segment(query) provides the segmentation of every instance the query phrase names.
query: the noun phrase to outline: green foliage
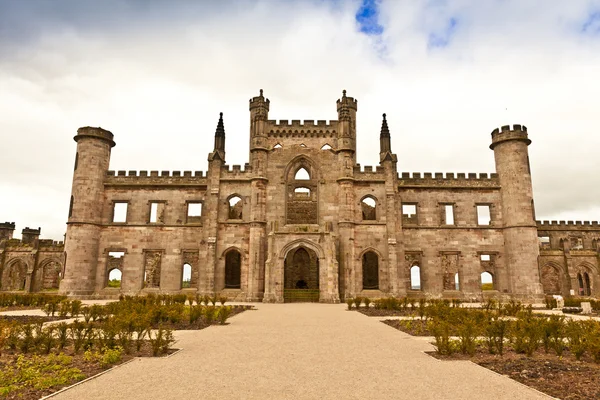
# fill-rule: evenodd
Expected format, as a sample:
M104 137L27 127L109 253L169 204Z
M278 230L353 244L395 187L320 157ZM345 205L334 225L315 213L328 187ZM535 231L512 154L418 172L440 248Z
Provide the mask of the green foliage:
M0 293L0 308L7 307L42 307L48 303L53 302L57 304L68 297L50 294L26 294L4 293Z
M351 310L354 303L354 299L350 298L347 298L346 301L346 305L347 303L348 310Z
M437 320L433 321L429 321L428 328L432 333L434 337L435 341L434 345L438 353L444 355L450 355L455 351L455 346L450 339L450 325L447 321L441 320Z
M203 319L205 324L207 325L211 325L215 319L217 315L217 311L216 307L212 306L205 306L203 310Z
M363 298L362 299L366 308L369 308L371 303L371 300L369 298L365 297Z
M568 343L570 352L575 355L576 359L580 360L586 350L587 344L586 325L584 321L568 320L566 324L566 336Z
M222 306L225 306L226 301L227 303L228 298L225 296L220 296L219 299L218 299Z
M86 362L93 363L99 363L101 367L105 368L109 366L117 363L121 361L122 357L123 349L120 347L111 348L103 347L100 351L96 351L88 350L84 353L83 358Z
M354 303L356 308L359 309L363 299L361 298L363 297L355 297L354 299Z
M538 349L543 333L542 320L534 316L530 309L529 311L521 312L516 322L515 328L513 332L514 336L514 350L518 353L524 353L528 356L532 356L534 352Z
M524 307L522 303L518 301L512 300L510 300L510 301L502 306L502 311L504 315L513 317L517 316L520 312L524 310Z
M489 353L503 355L505 338L509 334L510 321L503 319L498 315L490 315L485 326L485 335Z
M175 341L172 329L165 329L161 326L160 326L154 333L150 332L149 337L150 343L152 348L153 356L157 356L160 354L166 354L166 353L170 347Z
M223 306L218 309L218 318L220 325L224 325L233 312L233 308L230 306Z
M56 355L52 354L45 356L40 356L26 357L20 354L15 360L11 360L6 363L0 372L0 394L5 396L26 389L45 390L56 386L69 384L80 380L85 377L79 369L71 367L72 362L72 358L63 354Z
M112 279L108 280L107 286L110 288L120 288L121 286L121 280L119 279Z
M71 308L70 311L71 317L77 317L81 312L82 306L82 302L79 300L72 300L70 306L71 304Z

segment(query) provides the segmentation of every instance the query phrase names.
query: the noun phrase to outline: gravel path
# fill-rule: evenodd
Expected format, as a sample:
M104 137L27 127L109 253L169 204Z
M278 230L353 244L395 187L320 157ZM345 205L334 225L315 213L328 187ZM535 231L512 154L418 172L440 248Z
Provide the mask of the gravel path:
M199 331L181 331L176 334L181 352L167 359L139 359L53 397L58 400L79 399L304 399L472 399L491 398L495 400L547 399L551 398L469 362L461 361L441 362L421 352L433 349L427 342L410 336L385 325L379 321L356 312L347 312L344 305L312 304L255 304L257 310L247 311L232 318L229 326L215 326Z

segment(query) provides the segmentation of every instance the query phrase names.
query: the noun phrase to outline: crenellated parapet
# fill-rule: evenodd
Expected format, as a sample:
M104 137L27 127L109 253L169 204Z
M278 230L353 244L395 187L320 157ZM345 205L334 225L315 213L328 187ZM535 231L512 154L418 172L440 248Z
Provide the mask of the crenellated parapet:
M600 221L555 221L544 220L542 221L536 221L537 226L538 230L549 231L551 230L558 231L566 230L571 231L580 231L578 230L587 231L591 230L593 231L600 230Z
M512 125L512 129L510 125L503 126L499 129L497 128L491 133L492 137L492 144L490 145L490 149L494 150L494 147L500 143L508 141L513 141L515 140L524 142L528 145L531 144L531 140L528 137L527 130L527 126L517 124Z
M222 166L221 171L221 180L247 180L251 178L252 174L252 169L249 163L245 163L242 170L242 165L230 165L232 166L226 164Z
M107 171L104 183L105 186L207 186L207 181L206 174L201 171L133 171Z
M403 172L398 175L398 181L399 187L444 188L472 188L499 189L500 185L497 173L444 173L439 172L433 173Z
M281 120L277 121L269 119L267 128L269 137L334 137L337 135L338 121L334 120L329 121L323 120L313 121L315 120L292 120L291 122L287 120Z

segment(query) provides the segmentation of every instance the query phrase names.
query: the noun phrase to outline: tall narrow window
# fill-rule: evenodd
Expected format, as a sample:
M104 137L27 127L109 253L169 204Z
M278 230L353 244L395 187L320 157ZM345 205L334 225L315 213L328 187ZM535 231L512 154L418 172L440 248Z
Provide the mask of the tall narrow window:
M225 288L232 288L239 289L241 286L241 256L239 252L235 250L232 250L226 253L225 268Z
M577 274L579 294L581 296L585 295L584 283L582 274L580 273Z
M108 287L113 288L121 288L122 272L118 269L116 268L109 271L108 280Z
M123 223L127 222L127 213L128 203L126 202L114 202L113 209L113 217L112 222L117 223Z
M361 202L362 219L365 220L376 220L376 202L374 198L370 197L365 197Z
M490 225L491 221L490 205L477 205L477 224L481 226Z
M187 203L187 217L186 222L189 223L201 223L202 209L202 202L191 202L191 201Z
M229 204L228 218L231 219L242 219L242 211L243 203L241 198L237 196L235 196L230 198L228 202Z
M587 296L591 296L591 287L589 274L586 272L585 271L583 276L584 278L584 294Z
M363 255L362 265L363 275L363 290L374 290L379 289L378 264L378 257L376 253L369 251Z
M72 217L73 208L74 196L72 195L70 199L69 212L68 216L69 218Z
M445 204L443 205L442 214L442 225L455 225L454 216L454 205L452 204Z
M460 286L459 277L458 271L455 275L455 290L458 291L460 290Z
M421 271L419 266L415 265L415 266L411 267L410 272L411 290L421 290Z
M185 263L183 266L182 273L182 282L181 287L184 288L190 288L191 286L192 267L189 263Z
M159 224L164 223L164 219L165 203L163 202L150 202L150 203L149 223L155 223Z
M74 170L77 170L78 164L78 151L76 154L74 165Z

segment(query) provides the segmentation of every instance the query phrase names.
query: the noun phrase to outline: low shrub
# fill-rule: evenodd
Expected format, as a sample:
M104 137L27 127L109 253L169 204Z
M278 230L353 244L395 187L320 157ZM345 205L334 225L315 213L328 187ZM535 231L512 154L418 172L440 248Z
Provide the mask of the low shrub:
M349 311L350 310L351 310L354 303L354 299L350 298L348 298L347 300L346 298L346 303Z

